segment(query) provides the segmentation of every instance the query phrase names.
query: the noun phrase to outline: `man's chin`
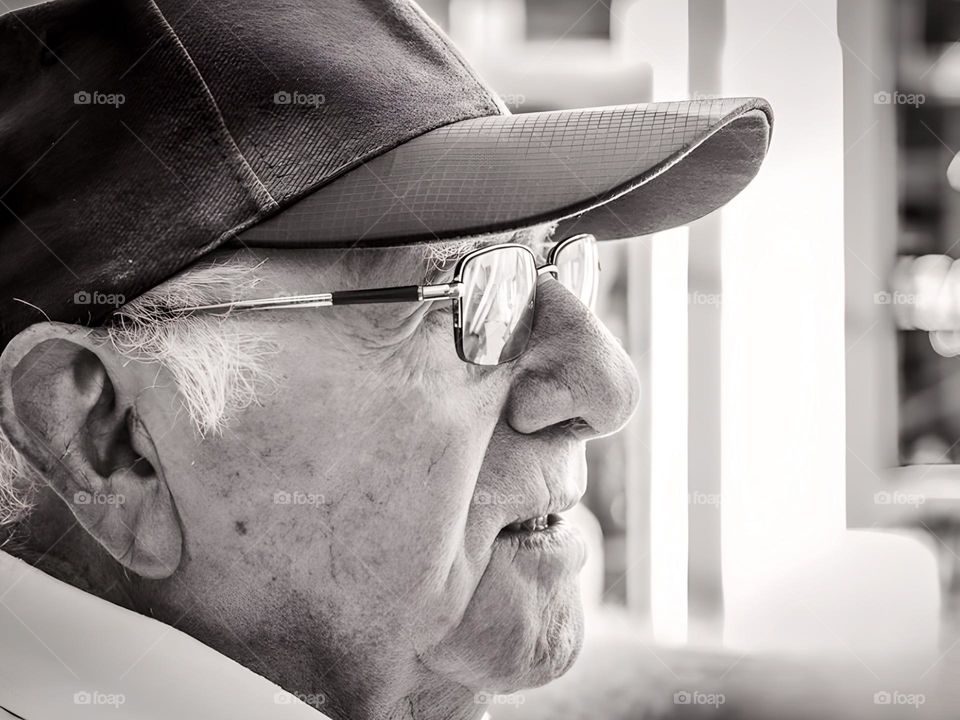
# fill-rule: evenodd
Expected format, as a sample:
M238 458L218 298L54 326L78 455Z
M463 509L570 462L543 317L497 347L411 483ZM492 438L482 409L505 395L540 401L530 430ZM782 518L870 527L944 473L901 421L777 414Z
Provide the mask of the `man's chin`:
M502 676L502 681L494 689L499 692L509 692L541 686L565 674L576 660L582 647L584 634L583 613L579 585L571 590L571 598L566 602L557 601L543 616L539 629L539 636L532 648L533 652L524 654L525 661L511 677Z
M578 656L583 640L583 617L578 586L565 591L568 597L554 599L539 618L532 621L526 633L519 633L515 636L502 636L499 654L488 667L488 679L483 689L501 693L507 693L541 686L559 677L568 671Z
M432 669L464 686L477 690L504 693L540 686L564 674L576 659L583 641L583 613L577 572L564 573L559 577L551 573L541 579L531 577L524 572L518 573L516 565L502 566L495 557L488 567L459 625L429 657L428 662Z

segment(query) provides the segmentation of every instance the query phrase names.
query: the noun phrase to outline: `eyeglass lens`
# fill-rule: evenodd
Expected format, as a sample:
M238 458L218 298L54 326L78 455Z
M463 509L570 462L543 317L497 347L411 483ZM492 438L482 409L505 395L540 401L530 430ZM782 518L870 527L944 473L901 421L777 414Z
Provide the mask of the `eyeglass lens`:
M517 358L526 348L532 333L538 275L534 258L524 247L498 247L469 259L464 265L461 280L463 287L460 303L461 354L466 361L480 365L497 365ZM598 288L599 257L596 242L590 235L561 247L554 257L558 280L586 306L593 309L596 303Z
M557 279L586 306L592 310L596 308L599 280L599 252L596 240L590 235L570 243L561 248L556 256L555 261L557 268Z
M532 331L537 275L535 261L530 252L520 246L493 249L471 259L463 268L462 318L462 353L468 362L483 365L495 365L515 359L524 351Z

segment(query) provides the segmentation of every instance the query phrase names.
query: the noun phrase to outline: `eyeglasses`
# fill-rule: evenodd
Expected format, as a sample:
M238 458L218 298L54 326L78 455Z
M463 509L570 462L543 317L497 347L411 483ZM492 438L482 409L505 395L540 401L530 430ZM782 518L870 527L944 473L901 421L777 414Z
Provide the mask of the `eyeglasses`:
M600 268L597 241L592 235L581 234L561 241L550 250L546 264L538 268L534 253L526 246L512 243L494 245L473 251L458 260L451 283L354 290L247 300L189 307L177 309L176 314L242 310L266 310L321 307L369 303L425 302L451 299L456 350L462 360L475 365L494 366L515 360L525 351L532 333L538 281L541 275L550 274L591 310L595 309Z

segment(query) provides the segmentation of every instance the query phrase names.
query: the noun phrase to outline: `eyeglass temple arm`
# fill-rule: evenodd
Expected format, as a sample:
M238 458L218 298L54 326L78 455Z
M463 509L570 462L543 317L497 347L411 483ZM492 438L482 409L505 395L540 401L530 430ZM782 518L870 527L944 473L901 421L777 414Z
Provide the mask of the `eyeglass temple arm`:
M460 298L463 286L458 282L451 283L419 286L415 285L376 289L335 292L331 294L333 305L370 303L415 302L439 299ZM557 273L557 266L553 264L547 264L537 269L538 276Z
M254 299L179 308L178 313L241 310L261 310L315 307L326 307L336 305L379 303L419 302L442 299L456 298L460 296L461 287L459 282L432 285L412 285L384 288L341 291L308 295L288 296Z
M331 305L381 303L417 302L421 299L419 286L415 285L395 287L341 291L331 293Z
M332 305L374 303L418 302L440 299L456 298L460 296L460 283L455 282L435 285L414 285L373 289L332 292Z
M331 299L330 305L360 304L371 303L420 302L441 299L460 298L462 293L462 285L459 281L444 284L428 285L414 285L385 288L334 292L329 294ZM557 266L551 263L537 268L538 277L548 274L557 275Z

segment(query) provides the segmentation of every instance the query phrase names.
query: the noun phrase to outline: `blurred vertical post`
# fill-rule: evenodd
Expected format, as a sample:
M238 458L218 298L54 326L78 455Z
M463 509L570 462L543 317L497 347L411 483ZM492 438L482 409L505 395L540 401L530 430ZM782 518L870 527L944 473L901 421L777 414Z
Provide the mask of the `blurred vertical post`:
M689 641L698 645L716 645L722 642L723 599L721 541L721 313L722 299L720 214L713 214L692 224L690 228L688 328L688 401L689 587ZM690 55L690 92L693 99L707 99L721 95L721 64L725 30L726 0L689 0Z
M723 516L725 645L754 650L837 643L837 634L822 617L774 600L792 575L798 577L820 550L845 548L844 291L844 126L842 56L837 27L837 0L726 0L726 36L722 67L724 93L734 96L756 95L768 98L777 116L769 154L756 180L723 211ZM824 590L808 601L813 603L831 594ZM790 624L779 620L789 614Z
M628 604L633 611L644 614L648 606L654 636L659 643L680 644L687 640L687 378L687 228L680 228L634 242L628 249L632 353L642 375L644 397L634 428L650 433L631 446L627 528ZM630 5L625 18L616 24L628 34L622 45L644 55L653 66L653 102L688 97L688 3L675 0L651 0L613 5L615 9ZM638 480L649 476L649 493ZM649 577L643 575L644 566L649 567Z
M886 489L885 470L898 464L897 349L892 307L876 300L884 297L895 261L898 223L896 106L875 101L897 87L892 6L889 2L864 3L857 0L841 0L839 7L839 31L844 44L845 144L845 230L847 443L847 517L850 527L872 527L876 520L875 493Z
M645 239L627 247L628 269L627 297L628 311L628 350L640 377L642 389L640 404L624 431L632 440L627 444L625 461L627 481L625 486L626 508L626 603L632 614L652 626L651 609L651 514L650 509L651 443L651 392L650 343L651 271L652 249L650 241Z

